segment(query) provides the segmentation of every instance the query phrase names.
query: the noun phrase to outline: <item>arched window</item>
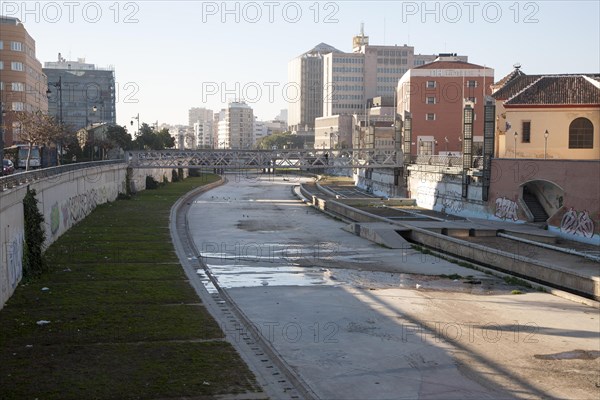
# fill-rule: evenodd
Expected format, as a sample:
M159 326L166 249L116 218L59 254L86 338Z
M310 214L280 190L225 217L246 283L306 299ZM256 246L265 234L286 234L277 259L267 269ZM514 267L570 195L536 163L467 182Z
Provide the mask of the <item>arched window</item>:
M569 148L580 149L588 149L593 148L593 125L591 121L586 118L580 117L572 121L569 127Z

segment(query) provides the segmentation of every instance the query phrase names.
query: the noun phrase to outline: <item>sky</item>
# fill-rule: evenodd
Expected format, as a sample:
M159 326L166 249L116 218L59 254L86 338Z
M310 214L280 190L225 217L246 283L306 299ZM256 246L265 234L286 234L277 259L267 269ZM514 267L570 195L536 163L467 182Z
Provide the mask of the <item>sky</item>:
M114 66L117 85L117 123L129 126L132 117L139 114L141 123L187 124L189 107L206 107L218 112L230 100L242 98L252 107L259 120L271 120L296 97L295 89L287 84L287 65L290 60L322 42L347 52L351 51L352 37L359 33L362 22L371 45L412 45L416 53L427 54L451 52L469 56L469 62L494 68L496 81L511 71L515 63L521 63L524 73L600 73L600 5L599 1L371 1L257 1L253 2L191 1L75 1L30 2L3 0L0 4L0 14L19 18L36 42L36 55L41 62L56 61L59 53L71 61L81 58L100 67Z

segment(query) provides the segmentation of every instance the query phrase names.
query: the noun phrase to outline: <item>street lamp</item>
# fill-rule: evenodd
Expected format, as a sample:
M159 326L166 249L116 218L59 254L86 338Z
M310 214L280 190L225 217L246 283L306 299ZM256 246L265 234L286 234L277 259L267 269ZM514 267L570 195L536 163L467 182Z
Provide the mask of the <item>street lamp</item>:
M0 94L0 162L3 162L4 156L4 121L3 123L4 112L3 105L1 97L1 92ZM0 176L2 176L3 172L3 166L0 172Z
M329 129L329 148L332 149L333 147L332 143L331 145L333 138L333 126L330 126Z
M514 135L514 157L516 160L517 156L517 140L518 134L515 130Z
M544 159L547 159L547 143L549 135L549 133L547 129L544 134L545 145L544 146Z
M63 120L63 110L62 87L62 76L59 76L58 82L48 83L48 88L46 92L47 96L48 96L53 92L50 90L50 86L53 86L58 89L59 99L58 97L59 115L59 123L62 135L63 125L64 121ZM58 156L57 157L59 165L61 164L60 159L61 154L62 156L62 146L59 142Z
M133 127L133 119L135 119L137 120L137 132L136 136L139 135L140 131L140 124L139 117L139 113L136 114L138 115L131 117L132 119L130 122L130 123Z

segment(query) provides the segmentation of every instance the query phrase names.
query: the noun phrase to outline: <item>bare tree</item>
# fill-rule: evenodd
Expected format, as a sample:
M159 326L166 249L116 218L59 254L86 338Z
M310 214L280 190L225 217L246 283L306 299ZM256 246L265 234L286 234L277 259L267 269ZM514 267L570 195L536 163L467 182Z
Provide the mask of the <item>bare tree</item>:
M40 146L55 143L57 138L62 134L62 129L59 124L57 124L54 118L44 113L40 110L30 112L21 112L17 113L16 118L20 125L20 138L27 143L29 147L26 165L26 170L29 170L32 148L36 145Z

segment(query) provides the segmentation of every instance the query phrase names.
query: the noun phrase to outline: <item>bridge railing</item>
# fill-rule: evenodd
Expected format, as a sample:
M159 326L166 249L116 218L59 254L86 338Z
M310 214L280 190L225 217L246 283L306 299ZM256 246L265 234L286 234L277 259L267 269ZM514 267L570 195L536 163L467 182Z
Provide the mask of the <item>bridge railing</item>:
M111 160L75 163L59 166L40 169L24 172L17 172L13 174L4 176L0 176L0 191L30 183L34 181L47 178L68 172L90 168L99 167L108 165L124 163L124 160L118 159L120 160Z
M408 162L412 164L427 165L439 166L454 167L463 167L463 159L462 155L457 156L439 155L411 155L406 157ZM483 156L474 156L472 160L471 168L479 169L483 167Z
M248 150L220 149L218 150L173 150L151 151L133 151L126 154L128 164L135 168L210 168L233 169L295 168L304 169L312 169L332 167L339 168L394 168L402 165L402 153L387 149L383 150L369 149L318 149L296 150Z

